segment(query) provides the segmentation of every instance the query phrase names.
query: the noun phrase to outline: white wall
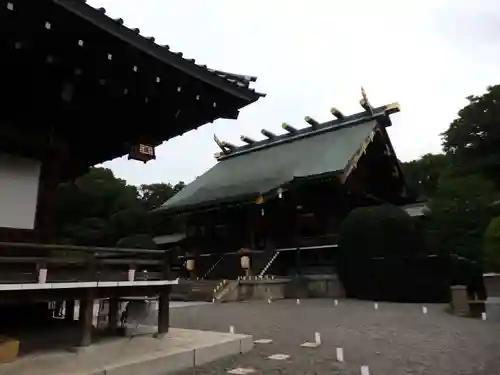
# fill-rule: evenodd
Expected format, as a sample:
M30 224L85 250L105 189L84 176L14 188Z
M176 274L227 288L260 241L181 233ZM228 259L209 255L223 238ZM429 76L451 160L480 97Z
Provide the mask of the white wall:
M37 201L39 180L41 167L41 162L39 161L2 154L0 154L0 227L23 229L34 229Z

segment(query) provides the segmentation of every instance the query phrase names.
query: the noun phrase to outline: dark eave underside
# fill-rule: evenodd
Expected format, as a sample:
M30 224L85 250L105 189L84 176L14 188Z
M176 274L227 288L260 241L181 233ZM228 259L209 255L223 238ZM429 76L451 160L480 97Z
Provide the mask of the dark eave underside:
M176 53L169 50L169 46L161 46L154 43L154 38L141 36L139 28L133 30L123 26L123 20L119 19L115 20L105 15L105 8L96 9L88 5L82 0L52 0L57 4L65 8L75 14L118 38L163 62L205 82L217 87L239 98L250 101L255 101L258 97L263 95L255 92L255 90L249 88L249 82L255 81L255 77L228 73L212 69L208 69L206 65L196 65L194 59L189 59L183 58L183 53Z
M219 118L237 118L239 109L257 100L261 95L248 88L249 82L255 81L255 77L249 77L211 70L155 44L153 40L145 38L82 2L75 0L53 1L49 0L25 1L0 1L0 49L3 58L0 74L0 91L3 102L0 118L0 150L6 151L6 147L31 157L42 157L49 148L65 148L68 154L64 173L69 177L81 174L88 167L127 154L132 144L143 143L156 145Z

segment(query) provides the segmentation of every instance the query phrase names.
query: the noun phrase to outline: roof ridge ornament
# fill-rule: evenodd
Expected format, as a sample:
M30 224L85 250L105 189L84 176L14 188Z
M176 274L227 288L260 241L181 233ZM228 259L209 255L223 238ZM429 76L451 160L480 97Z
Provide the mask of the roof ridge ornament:
M213 138L218 147L221 149L222 153L226 155L230 153L231 152L230 147L227 147L226 142L222 141L220 141L218 137L214 133Z
M265 129L263 129L262 128L261 133L269 139L275 139L277 135L272 132Z
M291 134L295 134L297 133L297 129L290 125L285 122L283 123L282 124L282 128L287 131L287 132Z
M253 139L249 137L242 135L241 134L240 139L243 143L244 142L249 145L256 143L257 142Z
M337 118L339 120L343 120L345 116L344 115L340 110L334 107L333 106L330 110L331 114Z
M305 121L314 129L318 128L320 125L320 123L316 120L313 118L309 116L305 116L304 121Z
M374 110L369 101L367 97L367 95L362 85L361 89L361 93L362 97L360 100L360 105L368 112L373 116L374 112Z

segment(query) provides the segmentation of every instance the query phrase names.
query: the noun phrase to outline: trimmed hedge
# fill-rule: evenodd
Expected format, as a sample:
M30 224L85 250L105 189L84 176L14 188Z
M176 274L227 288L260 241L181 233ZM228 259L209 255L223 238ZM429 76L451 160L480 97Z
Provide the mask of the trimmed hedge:
M448 297L448 278L449 270L447 258L430 255L423 236L416 226L413 219L404 211L397 207L389 205L356 208L348 215L341 225L339 243L340 250L339 259L339 274L348 297L376 300L415 302L420 301L445 301Z

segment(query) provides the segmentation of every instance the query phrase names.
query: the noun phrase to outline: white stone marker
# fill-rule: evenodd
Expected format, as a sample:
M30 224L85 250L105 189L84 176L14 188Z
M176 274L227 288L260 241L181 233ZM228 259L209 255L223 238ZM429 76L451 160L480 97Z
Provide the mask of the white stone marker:
M361 368L361 375L370 375L369 371L369 367L365 365L362 365Z
M230 371L229 369L228 374L237 375L243 375L250 374L255 372L255 370L251 368L236 368L231 370Z
M423 314L427 314L428 310L426 306L422 306L422 312Z
M376 301L374 304L374 309L377 310L378 310L379 305L378 304Z
M234 334L235 332L235 327L232 325L230 325L229 328L229 333Z
M46 284L47 276L47 268L40 268L38 274L38 283L44 284L45 282Z
M483 312L481 315L482 320L485 321L487 320L487 317L486 312Z
M267 344L272 343L273 340L271 339L257 339L259 340L254 340L254 343L259 344Z
M291 355L283 354L275 354L270 356L269 355L268 359L281 360L285 360L291 357L289 356Z
M306 342L300 345L302 347L312 348L316 348L320 345L318 343L312 342Z
M297 299L296 302L297 305L300 305L300 299Z
M344 357L343 348L337 347L336 350L336 357L338 362L344 362Z
M334 305L337 306L338 306L338 300L335 299L334 301Z
M315 332L315 343L318 345L322 344L321 343L321 337L319 332Z

